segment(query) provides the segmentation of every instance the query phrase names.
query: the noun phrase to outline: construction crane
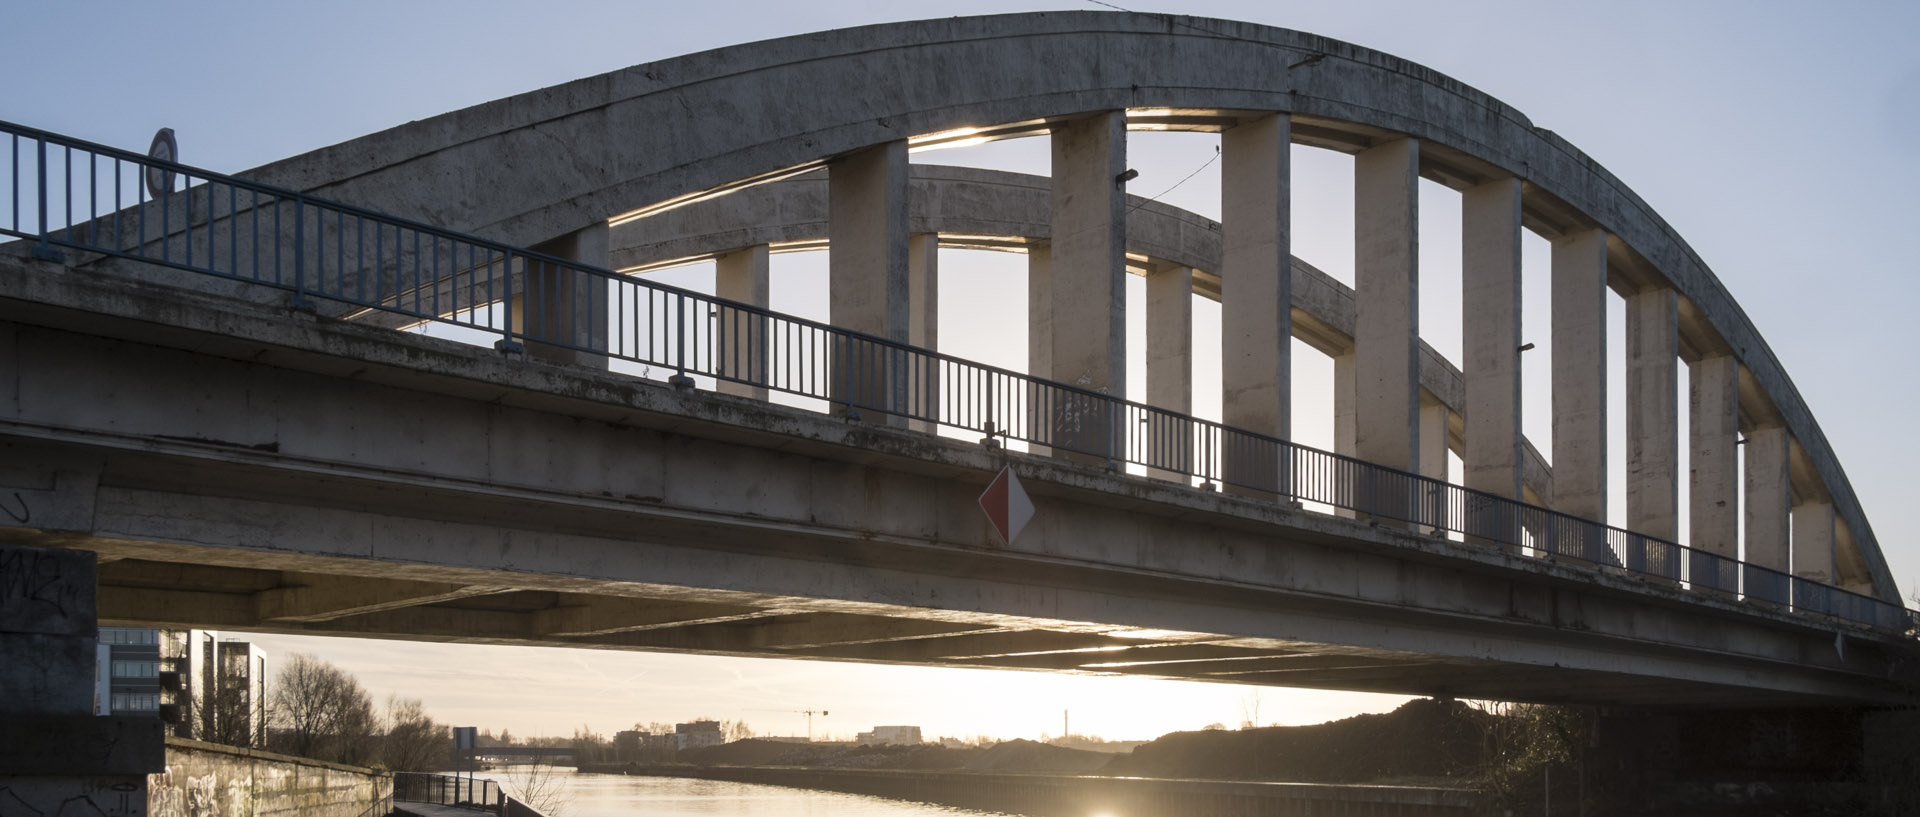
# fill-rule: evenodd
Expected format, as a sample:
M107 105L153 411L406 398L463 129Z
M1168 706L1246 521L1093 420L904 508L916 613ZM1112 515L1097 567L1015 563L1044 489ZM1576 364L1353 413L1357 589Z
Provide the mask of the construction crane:
M807 739L811 744L812 736L812 717L817 714L823 717L829 716L829 711L824 709L785 710L781 709L748 709L744 711L769 712L776 712L792 714L804 714L807 718Z

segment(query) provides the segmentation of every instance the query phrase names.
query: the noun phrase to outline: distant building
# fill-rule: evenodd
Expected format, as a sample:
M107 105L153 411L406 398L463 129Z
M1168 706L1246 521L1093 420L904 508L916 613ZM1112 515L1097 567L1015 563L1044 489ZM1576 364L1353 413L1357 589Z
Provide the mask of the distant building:
M173 736L243 746L258 745L265 735L266 655L256 646L243 641L220 641L216 631L112 627L100 627L97 653L95 713L105 715L148 715L160 718Z
M854 742L860 746L876 745L918 745L923 743L920 726L877 726L871 731L858 733Z
M718 722L709 720L675 724L677 749L684 750L706 746L722 745L725 741Z

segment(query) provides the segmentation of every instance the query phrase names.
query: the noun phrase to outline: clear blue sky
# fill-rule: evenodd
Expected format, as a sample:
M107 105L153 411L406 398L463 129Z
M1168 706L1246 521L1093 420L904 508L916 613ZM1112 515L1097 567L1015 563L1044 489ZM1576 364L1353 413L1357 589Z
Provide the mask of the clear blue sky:
M1904 513L1915 492L1908 468L1920 460L1920 435L1901 432L1918 400L1910 362L1920 295L1910 222L1920 214L1920 49L1920 4L1696 2L1334 2L1188 2L1177 11L1284 26L1335 37L1420 62L1498 97L1592 155L1653 205L1716 271L1787 366L1843 462L1902 586L1920 585L1920 524ZM20 4L8 10L9 36L0 67L11 81L0 118L139 150L160 125L176 129L185 162L231 172L486 100L691 51L836 27L908 19L1097 5L899 2L734 3L388 2ZM837 709L825 727L844 734L885 722L919 722L934 734L1059 732L1060 709L1073 706L1075 730L1131 737L1242 719L1243 690L1190 684L1151 685L1107 679L625 654L445 647L262 637L270 649L315 651L358 672L376 692L420 697L444 720L549 733L709 715L746 718L764 730L799 732L801 718L749 709ZM1294 252L1339 277L1350 279L1350 201L1340 157L1296 155ZM1451 357L1459 350L1458 291L1457 206L1432 189L1423 194L1423 334ZM1136 138L1129 163L1143 171L1135 191L1158 191L1206 161L1209 137ZM1266 692L1261 719L1304 722L1392 704L1393 699ZM1044 152L1027 143L917 157L1044 171ZM1217 215L1217 173L1205 173L1165 197L1172 204ZM1324 444L1323 395L1303 386L1300 438ZM1529 370L1528 432L1545 451L1543 377ZM948 337L942 343L992 356L1010 353L980 338ZM1010 276L1005 260L953 259ZM1306 361L1301 378L1324 382L1324 366ZM794 281L818 273L795 259ZM551 693L539 706L525 703L534 690Z

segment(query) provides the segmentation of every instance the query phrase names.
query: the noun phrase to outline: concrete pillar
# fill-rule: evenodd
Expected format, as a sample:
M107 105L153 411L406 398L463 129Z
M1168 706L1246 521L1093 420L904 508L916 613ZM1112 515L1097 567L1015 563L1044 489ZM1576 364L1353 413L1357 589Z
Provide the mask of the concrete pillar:
M908 341L908 167L906 142L898 141L872 147L833 161L828 167L829 224L829 308L831 323L837 327L900 343ZM904 399L903 359L882 347L870 343L842 342L835 345L833 389L837 411L846 411L848 402L861 414L880 413ZM897 417L886 421L898 425Z
M1746 501L1745 562L1774 572L1749 571L1744 585L1748 599L1783 604L1789 600L1789 590L1781 575L1790 571L1790 505L1791 501L1790 466L1791 436L1783 426L1749 430L1745 444Z
M1419 153L1417 140L1399 139L1361 152L1355 159L1355 330L1356 448L1359 459L1400 471L1418 472L1419 446L1417 210ZM1412 485L1379 474L1368 489L1377 517L1408 519L1414 516Z
M1524 341L1522 328L1521 223L1521 185L1516 178L1488 181L1462 194L1463 377L1465 412L1463 419L1463 484L1470 489L1513 500L1521 500L1524 456L1522 429L1520 347ZM1498 544L1516 549L1520 540L1517 514L1510 504L1467 500L1469 541Z
M1334 452L1345 457L1357 457L1357 418L1355 376L1355 355L1350 352L1333 357L1334 392L1333 397L1333 410ZM1356 518L1358 513L1348 508L1337 508L1335 514L1350 518ZM1349 485L1350 490L1359 486Z
M1690 468L1689 483L1689 545L1695 552L1689 578L1695 588L1723 592L1737 591L1738 579L1732 563L1738 559L1739 530L1738 409L1739 363L1730 355L1702 359L1689 365Z
M1838 571L1835 560L1836 518L1834 506L1829 502L1808 502L1791 508L1792 568L1793 576L1826 585L1835 583ZM1797 584L1794 601L1797 608L1827 613L1830 609L1824 587Z
M1553 243L1551 310L1554 499L1557 510L1604 526L1607 518L1606 233L1593 228L1564 235ZM1599 563L1613 562L1601 528L1592 526L1569 531L1562 525L1555 548L1560 553Z
M938 351L938 234L913 234L908 240L908 343L918 348ZM911 414L932 419L910 419L908 427L930 434L936 429L941 408L940 391L940 368L934 360L917 356L908 362L908 396Z
M1678 536L1678 333L1677 296L1671 288L1638 292L1626 299L1626 344L1627 530L1672 543ZM1679 551L1665 544L1648 543L1628 555L1630 567L1676 581L1679 576Z
M1051 128L1052 171L1050 273L1057 297L1051 298L1052 332L1052 380L1082 389L1116 397L1125 397L1125 189L1120 177L1125 171L1125 120L1123 112L1111 111L1057 124ZM1055 446L1076 452L1083 461L1102 464L1119 456L1119 416L1107 402L1056 394L1045 396Z
M758 315L722 308L719 312L719 337L716 348L718 371L748 382L737 382L725 379L717 380L720 393L767 400L767 388L754 383L765 383L769 373L770 340L767 322ZM762 308L770 305L770 248L766 245L758 245L719 256L715 266L715 293L720 298Z
M524 338L527 355L562 363L606 368L609 332L609 286L603 278L555 264L528 259L524 267L525 273L510 305L515 330ZM604 270L611 267L609 226L603 222L529 248L535 251Z
M1053 349L1051 244L1041 243L1030 246L1027 253L1028 267L1029 362L1027 371L1030 376L1050 379L1053 372ZM1018 434L1029 439L1039 439L1037 432L1048 427L1047 415L1042 412L1041 401L1030 391L1026 396L1024 424ZM1050 456L1051 447L1038 442L1029 443L1029 453L1041 456Z
M1149 405L1185 415L1192 413L1192 269L1174 264L1154 268L1146 277L1146 401ZM1148 418L1148 457L1166 468L1149 468L1150 476L1189 485L1196 466L1193 456L1194 429L1186 420Z
M1423 397L1419 414L1420 474L1441 484L1428 486L1422 492L1425 509L1422 515L1432 523L1435 535L1442 535L1453 524L1447 503L1448 492L1445 484L1449 482L1449 445L1451 413L1445 405L1429 397Z
M1290 118L1277 113L1222 132L1221 308L1223 424L1283 440L1290 439L1291 320L1290 181ZM1269 497L1289 489L1281 450L1258 444L1238 445L1227 443L1222 451L1227 490Z
M1519 347L1524 343L1522 328L1520 182L1507 177L1466 190L1462 197L1463 370L1465 398L1463 477L1468 488L1516 500L1521 496L1523 449L1521 423L1521 373Z

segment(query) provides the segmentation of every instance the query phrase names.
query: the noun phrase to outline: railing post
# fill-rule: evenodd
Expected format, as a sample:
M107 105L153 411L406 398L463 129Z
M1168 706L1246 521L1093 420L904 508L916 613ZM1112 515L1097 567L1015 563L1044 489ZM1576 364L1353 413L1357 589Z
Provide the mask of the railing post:
M694 381L686 372L686 327L688 319L685 294L675 292L676 359L675 364L676 374L670 377L668 382L677 387L693 387Z
M293 200L296 208L294 223L295 228L294 257L295 273L294 277L295 291L289 305L293 309L311 312L316 311L314 303L306 297L306 290L304 277L305 267L305 249L304 212L307 206L304 196L295 196Z
M44 260L59 261L63 256L49 244L48 205L48 181L46 173L46 140L44 136L35 137L37 158L37 177L38 241L33 250L33 257Z

